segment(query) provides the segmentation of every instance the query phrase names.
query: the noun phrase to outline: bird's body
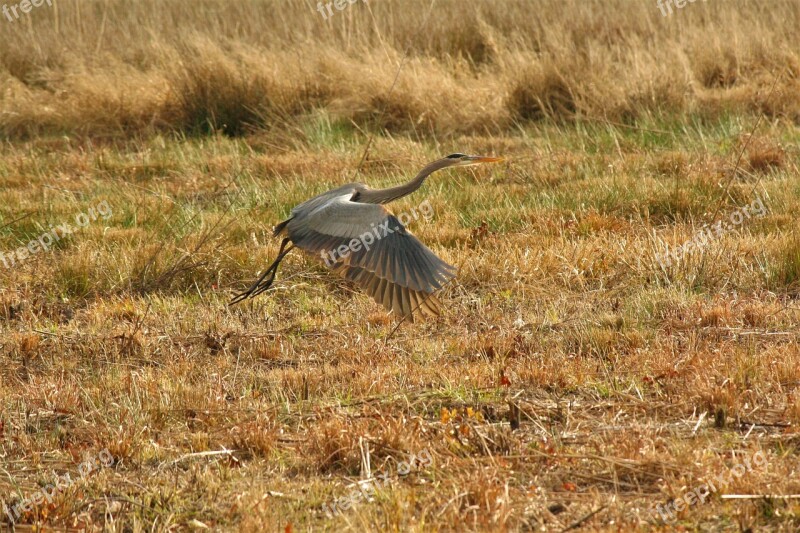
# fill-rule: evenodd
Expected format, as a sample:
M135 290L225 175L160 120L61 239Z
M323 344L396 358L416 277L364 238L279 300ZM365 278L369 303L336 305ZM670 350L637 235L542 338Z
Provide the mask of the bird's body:
M293 208L289 218L275 226L274 234L283 238L278 258L248 290L236 296L231 303L235 303L263 292L272 285L279 262L295 246L310 254L319 255L330 268L360 287L388 310L413 322L415 314L439 315L439 302L433 294L455 277L455 268L443 261L408 231L394 215L382 205L417 190L432 172L450 166L463 166L500 159L454 154L428 165L408 184L376 191L361 183L353 183L341 186L314 197Z

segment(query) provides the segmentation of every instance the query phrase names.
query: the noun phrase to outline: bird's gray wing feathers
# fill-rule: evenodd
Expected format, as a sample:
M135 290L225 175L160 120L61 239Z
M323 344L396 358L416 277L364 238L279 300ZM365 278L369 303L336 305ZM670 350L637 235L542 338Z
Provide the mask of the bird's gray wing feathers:
M374 273L356 266L342 264L334 268L341 271L344 277L358 285L378 303L399 316L407 317L409 321L414 322L414 312L430 316L439 316L441 307L438 299L434 294L421 291L415 291L381 278Z
M351 202L352 192L348 191L307 203L302 210L295 211L286 228L291 241L303 250L320 255L328 264L363 288L386 308L404 316L410 316L409 310L419 307L425 313L438 310L438 303L427 296L442 287L455 276L455 268L440 259L413 235L382 205ZM430 305L422 304L423 299Z

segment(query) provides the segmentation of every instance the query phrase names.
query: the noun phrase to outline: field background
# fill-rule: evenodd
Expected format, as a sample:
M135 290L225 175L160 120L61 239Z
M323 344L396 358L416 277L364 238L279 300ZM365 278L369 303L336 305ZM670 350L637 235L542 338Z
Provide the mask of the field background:
M326 22L311 1L55 0L10 23L0 15L0 250L7 254L106 201L114 215L92 221L52 248L0 268L0 504L13 506L106 448L116 460L19 517L16 530L510 531L609 530L797 531L800 526L800 501L779 496L800 494L800 327L800 177L800 1L696 1L664 18L654 1L614 0L372 0L353 4ZM383 187L410 179L425 163L454 151L504 156L505 164L438 172L420 191L392 206L398 214L429 200L436 215L409 228L460 273L442 295L445 311L437 320L403 325L314 259L295 252L284 262L273 291L241 306L225 305L273 259L278 246L270 231L300 200L351 180ZM752 458L759 451L768 460L667 524L651 510ZM655 256L760 198L768 210L666 268ZM351 492L354 482L386 472L393 481L373 497L329 519L320 508ZM397 463L424 450L434 463L399 477ZM723 499L721 495L771 495L754 499Z

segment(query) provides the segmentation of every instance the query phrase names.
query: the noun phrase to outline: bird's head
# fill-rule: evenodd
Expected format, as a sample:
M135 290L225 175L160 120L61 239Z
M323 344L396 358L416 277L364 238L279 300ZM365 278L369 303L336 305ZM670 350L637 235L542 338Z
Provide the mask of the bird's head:
M503 161L503 158L471 155L468 155L460 153L455 153L445 157L442 161L445 163L445 167L458 166L470 166L485 163L490 163Z

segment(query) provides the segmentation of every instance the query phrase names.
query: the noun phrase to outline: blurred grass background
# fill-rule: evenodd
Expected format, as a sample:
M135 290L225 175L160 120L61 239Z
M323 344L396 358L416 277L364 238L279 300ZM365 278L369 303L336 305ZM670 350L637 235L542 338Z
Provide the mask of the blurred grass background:
M51 9L45 5L0 28L0 135L18 139L44 134L131 138L167 131L188 136L217 130L235 136L254 129L275 131L277 137L305 138L305 125L321 109L341 128L369 128L427 138L473 133L510 132L530 121L595 119L628 123L662 115L716 119L726 113L748 111L800 121L799 5L795 0L697 2L666 17L651 3L616 0L471 1L467 7L460 0L380 0L354 4L325 22L313 2L196 0L189 4L173 0L57 0ZM395 91L387 94L399 62L408 51L409 59ZM775 96L767 100L764 90L781 74Z
M710 500L680 513L676 524L666 524L649 511L762 450L769 467L752 471L725 490L743 494L800 494L797 424L800 420L800 280L798 106L798 2L695 1L663 18L654 1L384 0L357 2L325 22L312 2L191 0L56 0L13 23L0 19L0 249L7 253L106 200L114 213L9 269L0 264L0 502L11 506L106 447L116 463L20 517L18 530L43 527L135 532L198 529L257 531L548 531L580 526L588 530L797 530L800 520L796 499ZM443 291L444 316L428 322L404 326L313 259L293 252L283 264L273 291L242 306L226 307L232 293L250 283L278 251L271 227L309 196L354 179L379 187L410 179L423 164L454 151L505 156L505 164L439 172L417 194L390 206L398 214L428 199L435 216L409 228L442 258L458 267L458 279ZM426 449L434 465L393 482L390 489L330 520L320 506L348 493L370 455L372 472L396 471L398 462ZM758 196L768 211L664 269L655 256L690 239L703 225L726 217ZM409 54L395 90L388 91L407 49ZM369 158L355 171L371 137Z

